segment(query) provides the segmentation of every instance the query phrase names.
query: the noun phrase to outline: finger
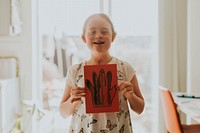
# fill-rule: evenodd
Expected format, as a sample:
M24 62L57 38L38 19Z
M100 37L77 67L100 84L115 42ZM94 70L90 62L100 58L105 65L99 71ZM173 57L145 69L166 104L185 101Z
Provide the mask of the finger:
M72 98L71 103L79 101L81 101L81 98L85 95L83 94L84 95L79 94L77 95L72 95Z
M76 93L78 94L73 94L74 97L83 97L87 94L85 93Z
M72 92L75 94L82 93L86 93L86 91L84 90L79 90L77 89Z
M133 85L128 81L123 81L125 82L121 82L118 86L118 87L121 91L127 87L129 87Z
M135 92L132 91L128 91L124 93L124 96L127 97Z
M86 95L86 93L84 92L74 92L73 95L75 97L82 97Z
M131 87L127 87L123 89L122 92L125 97L127 97L131 94L134 93L133 88Z
M130 91L131 91L131 89L128 85L128 87L125 87L121 90L123 94L124 93Z
M75 89L76 88L72 88L70 91L70 95L73 96Z
M128 91L131 91L132 90L132 86L129 86L125 88L127 92Z
M80 92L81 93L87 91L85 90L87 89L83 88L77 87L79 88L75 88L72 90L76 93Z
M128 91L132 90L132 85L128 84L121 86L120 89L122 91Z
M70 92L71 97L72 95L76 95L82 93L82 94L86 93L86 90L84 89L76 88L72 88Z
M72 93L71 96L73 98L80 98L85 96L87 94L85 93Z
M73 98L71 101L71 103L73 103L81 100L81 98Z

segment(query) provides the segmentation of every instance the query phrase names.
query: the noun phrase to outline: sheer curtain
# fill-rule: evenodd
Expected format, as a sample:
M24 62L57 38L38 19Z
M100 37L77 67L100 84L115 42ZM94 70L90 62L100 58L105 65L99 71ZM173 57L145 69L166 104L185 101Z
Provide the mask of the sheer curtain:
M171 89L173 91L186 91L186 81L187 67L186 69L187 63L187 0L159 0L159 85L161 85ZM159 128L160 132L164 132L165 128L161 110L159 110L160 114L160 124Z

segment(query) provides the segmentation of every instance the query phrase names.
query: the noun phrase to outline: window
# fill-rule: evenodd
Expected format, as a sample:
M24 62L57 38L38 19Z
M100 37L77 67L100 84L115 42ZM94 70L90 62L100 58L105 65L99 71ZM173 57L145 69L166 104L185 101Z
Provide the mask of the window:
M155 58L153 49L156 47L155 38L156 29L154 21L156 21L156 0L152 1L145 0L141 1L137 0L109 0L111 1L103 0L96 1L84 0L85 1L79 0L39 0L38 6L39 14L39 34L41 39L41 43L43 47L43 91L42 89L44 108L49 110L49 114L43 117L40 121L40 133L62 133L66 132L69 119L67 120L62 119L59 115L58 108L60 100L61 99L65 84L65 78L68 68L72 65L81 62L87 58L87 49L84 45L80 37L82 32L82 28L85 18L91 14L99 12L105 12L111 17L117 32L117 37L111 48L112 54L117 57L129 61L137 73L139 83L145 98L146 104L145 110L142 115L139 116L133 113L132 114L133 125L135 132L142 133L153 132L153 128L152 122L154 102L151 94L155 91L152 85L155 79L154 70L152 65L152 61Z

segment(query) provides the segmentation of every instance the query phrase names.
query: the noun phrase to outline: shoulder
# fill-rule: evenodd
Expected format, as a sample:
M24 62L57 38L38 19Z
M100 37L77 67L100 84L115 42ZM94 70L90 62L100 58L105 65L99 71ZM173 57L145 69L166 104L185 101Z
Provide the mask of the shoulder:
M72 72L76 71L79 71L83 66L83 62L80 62L82 63L72 65L69 69L69 71L74 71Z
M69 67L67 74L67 77L74 77L75 78L78 72L83 69L84 64L82 61L81 63L72 65L73 66Z
M127 61L116 58L115 58L113 62L113 63L117 64L118 73L119 73L124 76L124 79L127 80L131 80L134 75L135 75L135 71L130 63Z
M127 68L132 68L133 69L132 65L127 61L120 59L119 59L115 57L114 56L114 61L117 65L119 67L123 67L129 69Z
M76 86L76 80L78 73L80 73L83 67L83 63L79 63L79 64L72 65L68 70L66 78L67 84L71 86Z

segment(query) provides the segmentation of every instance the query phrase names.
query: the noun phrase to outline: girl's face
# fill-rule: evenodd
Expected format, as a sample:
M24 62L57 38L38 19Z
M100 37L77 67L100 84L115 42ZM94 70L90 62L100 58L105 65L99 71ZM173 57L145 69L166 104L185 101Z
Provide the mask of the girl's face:
M92 53L105 53L109 52L109 49L115 37L115 34L112 32L111 25L106 19L100 16L96 16L92 18L91 18L87 23L85 31L85 35L82 36L82 40L85 42Z

